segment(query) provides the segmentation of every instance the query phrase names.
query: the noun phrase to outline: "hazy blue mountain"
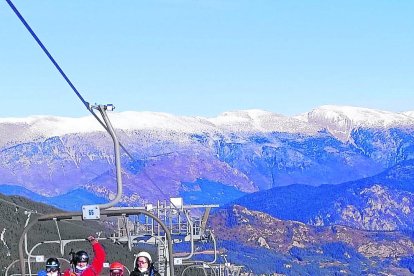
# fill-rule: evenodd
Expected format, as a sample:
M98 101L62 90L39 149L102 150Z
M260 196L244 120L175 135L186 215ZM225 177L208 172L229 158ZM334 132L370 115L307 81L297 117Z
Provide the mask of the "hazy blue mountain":
M183 183L182 185L183 187L180 196L186 204L216 204L223 205L246 194L246 193L241 192L235 188L224 185L223 184L206 180L200 179L193 183Z
M100 204L108 202L106 198L99 197L92 193L87 190L81 188L74 190L62 195L51 197L42 196L20 186L12 185L0 185L0 193L10 196L15 195L23 196L31 200L38 202L44 203L48 205L53 206L60 209L70 211L81 211L83 205L87 205Z
M19 195L33 200L33 201L46 203L48 197L42 196L23 187L15 185L11 185L3 184L5 185L0 185L0 193L4 194L5 195Z
M278 187L250 194L235 200L233 204L238 204L253 210L262 211L280 219L300 221L312 225L347 225L354 228L370 230L414 230L414 213L412 209L414 205L414 160L410 160L401 163L375 176L336 185L321 185L316 187L302 184L291 185L283 187Z
M0 193L7 195L16 195L23 196L32 200L50 205L63 210L72 211L80 211L83 205L87 205L100 204L110 202L107 198L98 196L87 189L80 188L61 195L48 197L40 195L23 187L14 185L0 185ZM186 204L216 204L223 205L246 194L234 188L218 183L213 182L206 180L200 179L193 183L183 183L182 192L178 195L183 198L183 199ZM117 205L120 206L126 206L125 202Z

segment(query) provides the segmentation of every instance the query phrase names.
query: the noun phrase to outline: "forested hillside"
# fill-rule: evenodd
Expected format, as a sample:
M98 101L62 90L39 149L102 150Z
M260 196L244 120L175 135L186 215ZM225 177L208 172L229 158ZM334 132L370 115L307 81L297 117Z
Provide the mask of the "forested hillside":
M18 259L18 243L28 216L29 211L31 214L31 220L43 214L50 214L62 211L49 206L31 201L23 197L7 196L0 194L1 237L0 246L0 274L4 275L6 268L14 261ZM61 238L63 239L83 239L90 235L97 236L99 233L101 238L109 237L111 233L111 225L104 225L94 221L73 221L67 222L62 221L58 222ZM59 239L55 222L40 222L30 230L28 237L28 248L29 250L37 243L45 240L50 241ZM52 256L61 257L69 260L69 253L72 248L75 252L83 249L93 256L91 248L86 240L79 242L75 242L66 246L64 256L61 255L57 244L42 245L37 247L32 254L35 255L44 255L45 259ZM138 252L139 248L133 249L133 252L129 252L128 248L113 243L109 240L101 240L107 254L107 262L120 261L130 268L132 268L134 258L133 253ZM38 264L34 263L32 267L35 272L44 266L43 262ZM12 266L9 272L12 271L16 272ZM68 265L62 262L66 267Z

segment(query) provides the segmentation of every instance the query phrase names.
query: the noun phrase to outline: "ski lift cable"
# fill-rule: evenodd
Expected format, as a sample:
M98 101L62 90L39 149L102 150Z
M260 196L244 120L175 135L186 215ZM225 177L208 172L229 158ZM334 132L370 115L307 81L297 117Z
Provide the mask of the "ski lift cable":
M12 0L6 0L6 1L23 24L45 53L69 85L88 110L90 111L89 102L85 101L81 94L80 94L76 88L69 79L55 60L35 33L20 13L11 1Z
M10 0L6 0L6 1L14 12L41 48L62 76L86 108L104 128L106 130L108 130L107 126L104 123L93 111L89 103L82 96L64 72L44 45L17 9L14 4ZM120 143L121 148L123 149L130 158L134 159L124 146Z
M39 45L59 72L82 102L87 109L98 121L104 128L104 129L108 131L108 127L104 123L96 114L91 107L91 106L82 96L67 76L52 56L38 37L11 1L12 0L6 0L6 1L17 16ZM167 200L168 196L163 192L161 188L156 185L154 181L149 177L147 173L144 173L150 181ZM137 161L119 141L120 147L124 150L127 155L135 162ZM172 202L171 203L174 207L178 209Z

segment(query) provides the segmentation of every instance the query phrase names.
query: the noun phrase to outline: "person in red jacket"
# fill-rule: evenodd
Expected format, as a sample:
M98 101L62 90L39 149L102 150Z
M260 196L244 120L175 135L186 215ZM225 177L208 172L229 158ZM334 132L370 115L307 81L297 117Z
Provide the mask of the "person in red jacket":
M72 268L65 271L63 275L66 276L98 276L102 270L104 261L105 261L106 254L102 246L93 236L89 236L87 239L91 244L93 248L94 254L94 258L91 264L89 264L89 258L88 254L84 251L79 251L75 253L71 262Z

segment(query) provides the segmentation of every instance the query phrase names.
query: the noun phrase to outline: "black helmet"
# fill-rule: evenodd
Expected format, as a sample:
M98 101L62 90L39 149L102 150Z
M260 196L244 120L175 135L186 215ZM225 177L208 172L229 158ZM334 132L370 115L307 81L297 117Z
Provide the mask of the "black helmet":
M57 258L52 258L54 257L50 258L46 261L46 271L56 270L60 270L60 264Z
M74 257L74 261L73 261L75 265L79 262L85 262L89 263L89 257L87 253L88 252L83 251L79 251L77 252L76 252Z

